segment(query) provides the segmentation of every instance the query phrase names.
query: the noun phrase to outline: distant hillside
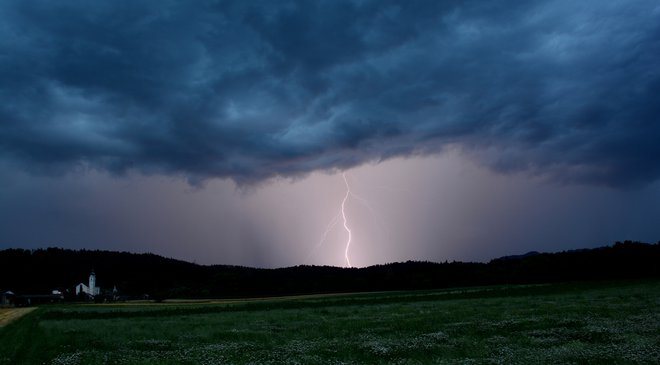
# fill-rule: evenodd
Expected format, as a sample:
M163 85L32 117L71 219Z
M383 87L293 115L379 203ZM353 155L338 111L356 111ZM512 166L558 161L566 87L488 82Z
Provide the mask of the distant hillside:
M551 253L532 252L522 255L508 256L485 263L473 263L453 262L449 263L415 262L394 263L363 268L343 268L324 266L300 266L276 269L263 269L222 265L206 266L149 254L82 250L78 251L55 248L34 250L8 249L0 251L0 290L11 290L18 294L31 294L48 293L54 289L71 292L76 284L86 281L91 270L97 273L97 285L104 289L112 289L115 285L123 295L148 294L156 298L184 298L262 296L314 293L421 289L500 284L523 284L585 280L601 280L660 277L660 245L627 241L608 247Z

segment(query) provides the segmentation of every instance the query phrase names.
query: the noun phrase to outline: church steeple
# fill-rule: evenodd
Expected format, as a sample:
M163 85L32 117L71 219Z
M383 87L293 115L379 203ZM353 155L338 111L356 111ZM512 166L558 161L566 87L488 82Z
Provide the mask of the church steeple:
M93 269L89 277L89 290L92 294L93 296L96 292L96 277L94 272Z

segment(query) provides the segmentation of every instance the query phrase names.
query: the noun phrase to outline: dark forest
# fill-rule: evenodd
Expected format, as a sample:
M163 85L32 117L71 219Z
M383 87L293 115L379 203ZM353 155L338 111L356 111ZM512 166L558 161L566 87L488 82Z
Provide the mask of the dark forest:
M95 271L98 285L106 294L116 287L122 298L148 297L157 300L169 298L212 298L251 297L344 292L434 289L456 287L516 284L530 284L578 281L611 280L660 277L660 243L653 244L625 241L606 247L550 253L531 252L523 255L501 257L486 263L464 262L448 262L440 263L412 261L379 265L362 268L342 268L326 266L301 266L273 269L218 265L206 266L154 255L92 250L73 250L54 248L32 250L8 249L0 251L0 290L10 290L19 295L49 294L53 289L62 291L66 299L74 300L73 289L76 284L86 281L91 271Z

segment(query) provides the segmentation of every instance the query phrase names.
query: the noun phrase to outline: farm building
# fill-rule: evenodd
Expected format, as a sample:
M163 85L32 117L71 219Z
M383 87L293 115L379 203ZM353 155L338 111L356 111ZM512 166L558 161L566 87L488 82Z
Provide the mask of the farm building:
M0 292L0 306L4 306L13 304L14 299L15 295L12 291L6 290L8 291L4 291Z

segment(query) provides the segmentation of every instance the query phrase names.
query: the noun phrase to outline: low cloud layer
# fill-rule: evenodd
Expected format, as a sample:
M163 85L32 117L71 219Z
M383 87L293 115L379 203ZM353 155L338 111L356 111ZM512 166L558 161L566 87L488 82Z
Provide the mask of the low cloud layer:
M0 154L4 160L36 173L64 172L84 166L120 173L128 170L185 176L192 182L218 177L248 183L276 176L293 176L321 169L345 168L392 157L442 152L447 146L459 146L484 164L499 171L524 171L562 181L624 187L642 185L660 178L660 67L660 7L656 1L635 0L537 1L417 1L401 3L382 1L197 2L175 1L116 1L104 3L83 1L7 1L0 3Z

